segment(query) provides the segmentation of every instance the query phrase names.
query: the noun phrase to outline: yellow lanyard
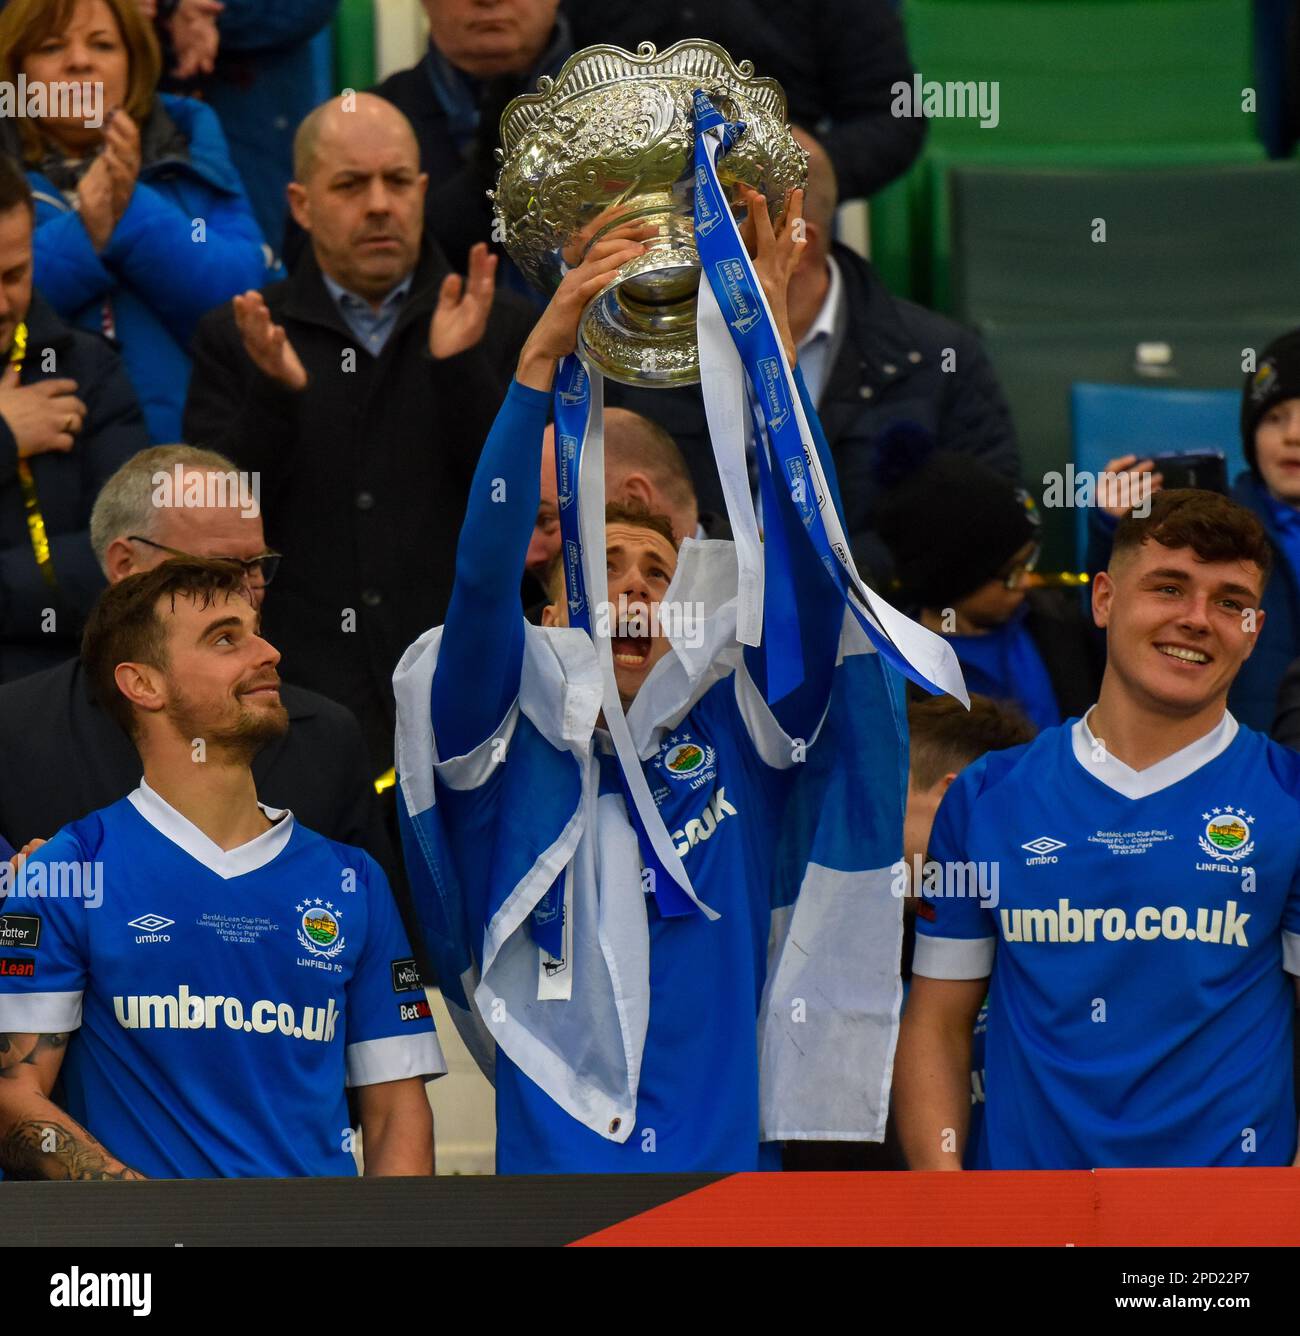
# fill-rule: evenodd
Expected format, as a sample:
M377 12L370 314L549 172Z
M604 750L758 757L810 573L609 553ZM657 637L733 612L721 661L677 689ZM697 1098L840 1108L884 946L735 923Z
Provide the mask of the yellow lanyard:
M27 459L19 458L17 462L17 474L23 499L29 536L35 559L47 584L52 589L57 589L57 581L52 561L48 537L36 490L34 477ZM27 349L28 335L27 327L24 321L17 326L10 352L10 363L21 372Z

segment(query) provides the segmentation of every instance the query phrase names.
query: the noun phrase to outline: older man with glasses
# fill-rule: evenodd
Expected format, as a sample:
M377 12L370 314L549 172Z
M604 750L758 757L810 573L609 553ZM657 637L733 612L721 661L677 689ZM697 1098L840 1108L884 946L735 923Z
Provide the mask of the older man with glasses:
M244 588L259 606L267 587L273 578L281 559L281 554L268 551L260 555L249 558L230 556L221 556L216 559L239 565L244 572ZM169 557L186 559L193 558L196 554L160 543L140 535L131 535L127 541L144 545L164 553Z
M94 698L80 659L74 659L0 688L0 753L11 761L0 768L0 833L16 846L54 834L63 824L117 801L138 786L142 767L132 742ZM158 485L159 478L235 477L234 465L218 453L173 444L141 451L109 477L97 498L90 519L91 546L110 585L176 557L220 558L241 565L250 602L259 610L281 556L267 549L259 508L241 504L233 489L203 486L173 487L167 495ZM267 745L252 762L258 793L270 806L292 809L298 821L330 838L366 849L400 885L400 872L379 811L359 724L348 709L314 692L284 682L280 694L291 723L286 734Z

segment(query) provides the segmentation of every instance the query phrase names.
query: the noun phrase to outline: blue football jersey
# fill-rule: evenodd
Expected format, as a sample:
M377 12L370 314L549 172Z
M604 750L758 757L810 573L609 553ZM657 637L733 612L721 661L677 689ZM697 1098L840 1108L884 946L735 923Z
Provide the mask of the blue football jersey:
M384 874L366 852L333 842L295 823L291 814L263 809L275 823L264 835L226 852L144 784L127 798L67 826L26 861L0 904L0 1032L72 1033L62 1069L69 1113L120 1159L151 1178L355 1175L345 1089L446 1071L417 969Z
M664 918L652 893L645 896L650 938L649 1019L637 1093L637 1125L622 1143L603 1138L566 1112L498 1049L496 1063L497 1173L747 1171L776 1162L771 1153L760 1154L757 1021L767 964L773 864L782 827L782 813L796 769L792 747L746 674L734 672L710 688L642 765L650 790L699 897L721 916L712 922L699 912ZM453 763L481 780L474 787L439 790L450 820L476 832L482 865L462 870L467 880L486 880L493 850L502 838L528 839L522 815L497 810L507 760L492 761L490 739L475 755ZM593 757L599 771L599 846L613 824L631 837L615 758L610 752Z
M1300 970L1300 756L1225 717L1209 735L1139 773L1110 755L1081 719L1044 732L1024 747L987 754L956 777L936 816L929 853L935 883L926 888L933 918L918 917L914 973L933 978L990 980L986 1042L986 1101L977 1163L996 1169L1290 1164L1298 1129L1292 1084L1293 979Z

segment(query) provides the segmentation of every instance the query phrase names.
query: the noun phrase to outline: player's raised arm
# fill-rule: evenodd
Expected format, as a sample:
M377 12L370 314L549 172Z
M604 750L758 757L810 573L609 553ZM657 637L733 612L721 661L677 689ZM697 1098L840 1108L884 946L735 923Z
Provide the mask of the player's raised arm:
M803 684L770 708L788 737L807 739L816 731L829 700L845 604L829 580L813 545L801 533L803 525L784 486L775 488L788 543L791 582L799 614L804 677ZM788 319L788 287L806 241L802 226L804 191L791 191L779 228L773 229L764 196L747 187L740 187L749 212L742 231L773 315L785 354L795 373L796 384L837 509L842 513L829 447L796 363L796 348ZM766 696L766 663L762 647L745 647L746 668L757 686ZM767 598L784 596L784 582L771 579L772 547L764 543Z
M644 250L637 238L645 229L625 226L593 245L581 263L567 273L522 349L515 377L485 445L476 470L458 546L455 579L431 693L432 720L440 756L448 758L469 753L493 733L518 693L522 664L524 624L518 593L540 498L540 454L555 372L561 359L574 350L579 319L587 303L606 285L620 266Z
M14 1179L83 1180L141 1179L145 1176L125 1165L50 1099L69 1037L67 1033L45 1034L0 1033L0 1169Z

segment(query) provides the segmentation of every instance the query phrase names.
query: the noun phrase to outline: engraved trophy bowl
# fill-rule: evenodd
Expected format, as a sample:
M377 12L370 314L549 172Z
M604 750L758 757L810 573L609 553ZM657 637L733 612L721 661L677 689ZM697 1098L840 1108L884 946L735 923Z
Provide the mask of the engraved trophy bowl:
M635 54L611 45L592 46L571 56L556 78L542 77L537 92L514 99L501 116L500 174L494 192L495 233L527 280L548 296L592 245L617 226L630 223L655 226L642 255L627 263L589 305L579 327L579 352L605 376L628 385L672 387L700 381L695 308L701 269L694 241L693 91L701 87L726 119L746 123L740 139L718 162L719 181L731 204L738 205L737 182L749 185L766 196L772 216L780 215L787 190L804 185L808 160L787 127L785 94L775 80L755 77L750 61L735 62L721 46L694 38L676 43L663 52L644 42Z

